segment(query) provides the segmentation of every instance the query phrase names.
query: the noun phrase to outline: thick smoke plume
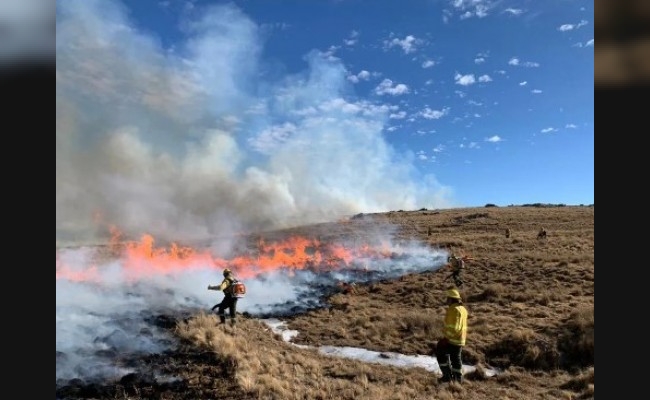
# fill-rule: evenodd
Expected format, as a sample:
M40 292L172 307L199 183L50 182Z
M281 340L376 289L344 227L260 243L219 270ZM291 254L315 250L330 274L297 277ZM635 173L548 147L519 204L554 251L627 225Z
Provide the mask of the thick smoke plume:
M161 39L137 28L122 3L102 0L64 0L57 2L56 37L56 153L56 218L57 244L102 242L108 235L107 225L115 226L133 239L146 232L161 240L203 240L217 236L322 221L358 213L449 206L448 191L431 176L421 176L414 167L414 154L396 152L385 140L382 130L392 106L356 100L341 60L325 56L316 49L303 57L308 69L295 75L275 76L262 57L264 30L233 5L219 5L186 14L179 30L184 35L174 47L163 46Z
M224 294L207 290L208 284L218 284L222 281L220 263L198 252L189 257L171 261L162 255L143 257L127 250L117 257L100 261L99 252L102 248L82 247L74 249L62 249L57 252L56 321L57 383L77 378L92 381L116 379L132 371L122 363L130 357L158 353L171 348L174 342L155 322L156 316L171 316L171 320L202 311L209 312L211 306L221 301ZM256 317L278 317L291 315L324 306L324 296L341 290L340 283L351 284L370 283L411 273L436 270L445 263L446 253L415 243L391 245L385 241L380 252L366 252L364 256L332 261L327 254L314 253L310 259L294 265L268 265L262 270L260 265L239 263L235 274L248 285L248 295L239 301L238 311ZM337 249L349 248L355 250L351 242ZM288 249L287 256L294 252Z
M172 46L164 45L164 40L138 28L122 3L106 0L62 0L56 2L56 222L57 256L56 318L57 379L115 377L129 369L118 361L130 354L158 352L169 347L171 339L150 320L156 316L208 310L222 295L206 290L208 284L219 284L223 265L201 256L175 265L157 257L136 259L124 253L113 259L98 258L98 252L117 231L123 240L138 240L146 233L162 243L201 244L220 257L231 259L240 255L238 238L244 234L337 219L347 215L405 209L449 207L448 190L431 176L421 176L414 166L414 154L397 152L384 138L383 128L392 106L356 100L342 61L322 54L318 49L304 55L305 71L278 77L263 59L264 31L238 8L228 4L199 9L184 15L178 30L184 36ZM335 289L337 280L368 281L439 268L445 256L416 246L391 247L396 255L382 258L356 258L353 263L320 269L278 267L246 276L250 295L240 304L240 311L258 315L281 315L320 306L322 296Z

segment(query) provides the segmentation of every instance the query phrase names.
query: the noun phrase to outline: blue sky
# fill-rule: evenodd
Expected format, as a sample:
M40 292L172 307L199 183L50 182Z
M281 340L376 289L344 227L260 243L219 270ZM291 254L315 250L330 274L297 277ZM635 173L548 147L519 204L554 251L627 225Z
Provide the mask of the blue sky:
M116 220L149 221L161 213L173 217L155 223L161 229L208 220L208 232L227 216L238 215L229 225L262 224L280 219L308 220L307 216L412 209L536 203L593 204L594 196L593 1L573 0L520 1L494 0L412 0L234 1L180 0L127 2L62 0L57 5L57 215L69 222L71 215L99 210Z

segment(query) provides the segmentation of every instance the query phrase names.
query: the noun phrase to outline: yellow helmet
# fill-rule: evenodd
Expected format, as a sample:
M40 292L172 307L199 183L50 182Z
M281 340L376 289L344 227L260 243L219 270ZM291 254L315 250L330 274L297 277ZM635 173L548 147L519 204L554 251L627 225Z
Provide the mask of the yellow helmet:
M448 298L452 298L456 299L461 300L461 297L459 291L456 289L448 289L446 293Z
M232 271L230 269L226 268L225 270L224 268L223 274L224 276L231 275L232 273Z

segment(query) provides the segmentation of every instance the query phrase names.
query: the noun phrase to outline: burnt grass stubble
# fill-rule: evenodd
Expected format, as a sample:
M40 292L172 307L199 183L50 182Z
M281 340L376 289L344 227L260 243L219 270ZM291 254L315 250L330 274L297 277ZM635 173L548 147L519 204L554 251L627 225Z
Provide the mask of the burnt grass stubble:
M463 353L464 363L501 369L502 373L492 378L479 373L466 374L462 390L455 393L453 398L483 399L506 398L537 399L565 398L582 399L593 398L594 347L593 343L594 271L594 206L536 205L500 207L489 205L485 207L358 214L346 220L257 234L256 239L260 237L275 239L296 235L332 240L345 237L362 237L369 227L388 223L399 227L395 234L395 241L418 240L434 248L443 248L472 257L463 276L465 282L461 289L469 314L468 343ZM357 284L354 292L336 291L327 296L323 307L292 316L288 321L290 329L296 329L301 333L292 342L300 344L362 347L378 351L394 351L406 354L434 354L435 342L441 337L435 332L409 327L396 317L407 312L419 314L437 313L441 319L444 311L444 291L451 286L450 280L443 281L450 271L443 269L402 276L396 279ZM172 350L115 361L137 371L110 382L89 382L77 379L56 383L56 399L186 399L219 398L239 399L258 398L238 387L233 376L237 368L198 345L179 340ZM353 327L355 315L364 314L368 308L380 309L385 317L377 316L377 323L396 324L395 333L372 346L361 333L336 336L327 331L332 326ZM149 317L151 325L168 330L171 338L177 323L192 318L192 313L178 311ZM432 375L430 385L433 394L444 385ZM547 239L537 239L537 233L542 226L548 233ZM512 231L508 239L504 233L507 227ZM191 379L197 375L210 379ZM241 319L254 318L244 313ZM159 379L161 375L175 378Z

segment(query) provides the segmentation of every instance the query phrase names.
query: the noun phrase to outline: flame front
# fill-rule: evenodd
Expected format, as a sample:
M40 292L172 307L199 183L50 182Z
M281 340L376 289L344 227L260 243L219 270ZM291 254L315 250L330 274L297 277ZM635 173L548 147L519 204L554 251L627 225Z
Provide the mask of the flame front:
M340 244L323 243L318 240L295 236L276 242L268 242L260 239L254 248L245 254L228 259L216 257L207 250L199 250L173 243L168 247L156 247L154 238L146 233L138 242L116 243L120 237L119 232L113 228L110 249L120 260L125 277L129 280L140 280L154 275L179 273L191 269L220 269L230 268L241 278L250 278L259 274L281 269L292 270L306 269L324 271L328 271L352 266L355 260L373 258L385 258L391 255L390 248L386 242L376 249L366 243L353 249ZM64 264L57 255L56 278L74 281L100 281L98 261L80 270Z

